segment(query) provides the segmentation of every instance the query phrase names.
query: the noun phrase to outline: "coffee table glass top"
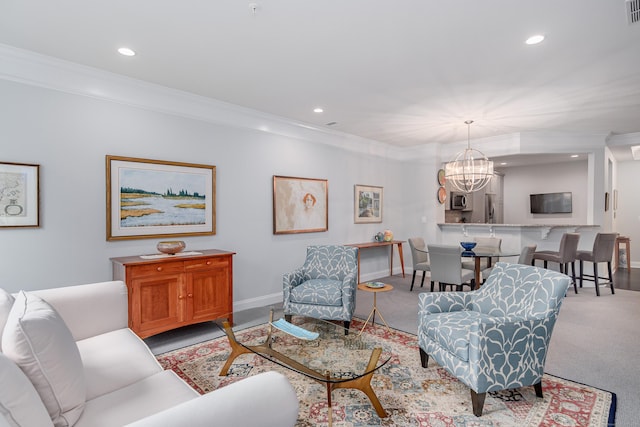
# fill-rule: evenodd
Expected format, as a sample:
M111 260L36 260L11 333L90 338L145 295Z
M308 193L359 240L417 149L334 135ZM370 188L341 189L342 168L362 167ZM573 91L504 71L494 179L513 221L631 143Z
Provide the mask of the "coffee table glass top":
M225 329L231 343L232 339L249 352L257 354L280 365L322 382L333 383L344 382L370 375L389 361L391 354L383 349L381 344L375 335L365 332L359 333L358 328L351 328L346 336L341 322L327 321L300 316L292 316L291 323L285 322L282 309L273 309L265 320L266 324L245 330Z

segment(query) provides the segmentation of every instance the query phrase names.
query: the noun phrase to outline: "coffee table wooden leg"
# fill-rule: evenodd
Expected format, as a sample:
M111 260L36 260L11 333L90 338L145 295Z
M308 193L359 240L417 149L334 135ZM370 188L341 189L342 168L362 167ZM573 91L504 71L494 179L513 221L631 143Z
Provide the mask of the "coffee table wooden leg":
M225 321L223 324L224 330L228 338L231 349L231 353L227 360L225 364L222 368L219 374L221 376L226 376L230 367L235 359L239 356L243 354L252 353L250 350L242 346L236 341L235 336L231 327L229 323Z
M331 385L332 389L347 388L358 389L365 393L371 402L380 418L385 418L387 415L370 383L374 373L373 371L375 368L381 354L382 348L375 348L373 351L366 369L370 373L357 379L339 383L334 383Z

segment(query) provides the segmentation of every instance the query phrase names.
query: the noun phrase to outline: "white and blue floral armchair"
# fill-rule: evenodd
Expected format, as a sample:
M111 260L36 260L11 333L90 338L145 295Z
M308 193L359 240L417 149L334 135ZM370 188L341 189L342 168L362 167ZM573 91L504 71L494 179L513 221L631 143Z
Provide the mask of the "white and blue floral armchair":
M481 417L485 398L487 392L516 388L533 385L537 396L542 397L542 379L548 347L553 329L562 302L572 278L554 271L530 266L498 262L479 291L464 292L424 293L419 295L418 336L422 366L427 368L429 356L470 388L473 412L476 416Z
M291 320L291 315L299 315L328 320L340 320L344 322L344 327L348 330L355 308L355 298L357 286L358 267L357 262L358 249L353 247L334 245L308 246L306 258L303 266L283 276L283 307L286 320Z

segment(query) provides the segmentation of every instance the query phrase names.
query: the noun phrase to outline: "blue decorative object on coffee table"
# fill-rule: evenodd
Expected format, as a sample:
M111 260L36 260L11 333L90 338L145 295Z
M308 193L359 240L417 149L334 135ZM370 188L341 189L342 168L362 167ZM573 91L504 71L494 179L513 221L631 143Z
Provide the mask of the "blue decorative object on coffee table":
M475 242L460 242L461 246L463 247L465 251L472 251L474 247L475 247L477 243Z

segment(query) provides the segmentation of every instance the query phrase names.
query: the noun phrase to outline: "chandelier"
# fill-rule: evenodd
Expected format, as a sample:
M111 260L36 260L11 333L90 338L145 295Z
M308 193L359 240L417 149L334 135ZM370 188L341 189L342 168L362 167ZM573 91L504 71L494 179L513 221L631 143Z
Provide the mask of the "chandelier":
M465 150L457 154L455 159L445 164L445 179L458 191L468 193L477 191L485 187L489 182L493 176L493 162L488 159L483 153L470 147L470 126L474 120L469 120L464 122L468 127L468 145Z

